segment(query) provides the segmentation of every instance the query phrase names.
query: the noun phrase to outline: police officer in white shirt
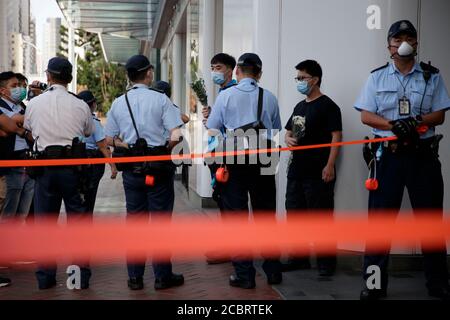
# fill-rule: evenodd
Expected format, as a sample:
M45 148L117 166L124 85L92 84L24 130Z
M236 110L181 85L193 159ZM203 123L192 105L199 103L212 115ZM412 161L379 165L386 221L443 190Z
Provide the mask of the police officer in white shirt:
M49 61L46 73L49 87L44 93L30 101L25 114L24 127L32 132L40 159L61 159L81 157L75 151L86 147L80 141L92 134L94 130L94 124L89 106L75 95L67 91L67 86L72 80L72 64L64 58L55 57ZM36 182L34 203L35 207L35 220L37 224L50 221L56 223L60 212L62 200L64 200L68 222L83 221L89 216L79 190L79 174L74 167L45 167L36 177ZM46 261L44 265L40 263L36 273L39 289L48 289L56 286L56 263L50 263ZM81 289L88 289L91 272L87 262L76 263L81 269Z

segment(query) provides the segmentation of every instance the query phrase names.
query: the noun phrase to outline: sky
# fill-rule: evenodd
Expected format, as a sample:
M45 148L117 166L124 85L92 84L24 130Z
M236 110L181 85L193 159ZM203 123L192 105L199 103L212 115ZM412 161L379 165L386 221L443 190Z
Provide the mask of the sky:
M64 19L62 14L55 0L31 0L31 14L36 18L37 36L37 46L41 48L42 44L42 37L43 27L45 23L47 18L54 17L60 17Z

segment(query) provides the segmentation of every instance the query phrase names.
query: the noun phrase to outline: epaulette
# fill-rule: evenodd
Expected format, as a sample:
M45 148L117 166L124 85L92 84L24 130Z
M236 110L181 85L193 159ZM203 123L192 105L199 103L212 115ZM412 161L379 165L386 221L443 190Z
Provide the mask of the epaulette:
M156 89L151 87L147 88L152 91L153 91L157 92L161 94L165 94L165 92L161 90Z
M82 100L78 95L72 92L68 91L68 93L80 100Z
M163 91L150 87L148 87L148 90L157 92L158 93L165 94ZM134 87L130 89L126 92L128 92L132 90L138 89L138 87Z
M387 68L389 66L389 62L387 63L385 63L387 64L382 66L378 68L377 68L370 72L373 73L374 73L380 70Z
M431 62L425 63L426 62L421 62L420 65L423 71L426 72L430 72L432 74L439 74L440 72L441 71L437 68L431 65Z

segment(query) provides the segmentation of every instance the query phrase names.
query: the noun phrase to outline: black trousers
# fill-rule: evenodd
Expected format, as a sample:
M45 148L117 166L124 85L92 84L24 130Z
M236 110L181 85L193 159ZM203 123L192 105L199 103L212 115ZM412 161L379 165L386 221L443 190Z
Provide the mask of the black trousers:
M146 218L151 216L152 221L166 221L172 217L175 196L174 187L174 172L169 176L157 179L155 186L151 187L145 185L145 176L141 175L137 175L129 171L123 172L123 183L126 197L127 217L127 222L132 222L137 219ZM159 257L153 257L153 266L155 278L162 279L172 276L172 266L169 252L169 254ZM147 258L144 253L138 260L127 258L128 274L130 278L139 278L144 276L146 262ZM134 256L141 256L141 254L134 252Z
M398 212L401 206L405 186L408 191L412 207L417 215L417 210L431 209L441 217L443 213L443 206L444 186L440 162L437 155L431 152L402 152L396 153L386 150L377 165L377 178L379 182L379 189L370 193L369 200L369 216L375 216L386 209ZM425 274L428 288L431 289L448 285L447 254L445 240L443 239L441 249L435 250L423 249ZM381 278L382 289L386 290L388 285L388 267L390 247L390 243L387 243L383 250L371 249L370 244L366 246L366 255L364 259L364 279L368 280L367 267L374 265L380 267L382 279ZM396 214L391 218L396 219Z
M257 214L267 214L272 215L276 220L276 183L274 175L261 175L261 169L255 165L234 165L228 167L230 175L229 181L225 184L221 186L221 199L223 208L222 217L226 222L226 217L232 217L245 212L249 212L248 204L250 199L256 223L258 218ZM242 256L231 256L231 259L237 276L241 279L251 281L255 281L256 272L251 258ZM281 263L278 256L277 257L266 258L263 264L263 269L266 274L269 275L281 272ZM237 237L240 235L231 235Z
M62 201L64 201L65 207L67 214L68 223L91 222L91 216L87 211L85 204L82 199L77 186L79 179L73 168L67 167L54 167L50 168L45 168L43 174L36 179L35 193L34 198L35 220L36 225L50 221L54 222L56 226L59 217ZM51 281L55 280L57 268L56 262L47 262L43 263L38 261L38 269L35 274L40 285L46 285ZM73 263L81 267L81 283L88 283L91 276L91 272L88 261L78 261Z
M332 219L333 216L334 204L334 195L335 181L326 184L322 179L301 178L293 179L288 179L286 197L286 201L287 219L297 216L300 214L328 213ZM317 257L317 262L319 269L323 269L334 270L336 267L336 256L332 255L324 256L322 255ZM309 255L307 255L300 257L293 254L288 259L294 263L299 262L302 260L309 260ZM306 251L309 249L305 247L304 250Z
M89 174L86 182L87 184L87 192L85 198L86 205L88 212L93 213L95 206L96 200L99 184L105 172L105 164L99 165L92 165L89 169Z

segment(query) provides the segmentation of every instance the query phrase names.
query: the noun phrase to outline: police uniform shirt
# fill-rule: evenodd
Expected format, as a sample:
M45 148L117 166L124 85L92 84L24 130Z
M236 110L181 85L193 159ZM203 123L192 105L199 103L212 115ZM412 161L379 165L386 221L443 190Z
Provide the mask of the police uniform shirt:
M173 108L174 108L174 112L178 114L181 120L181 111L179 107L174 104L172 104ZM164 132L164 136L167 142L168 141L170 140L170 131L166 130ZM184 127L184 122L183 125Z
M212 109L212 111L207 123L207 128L219 130L235 130L251 123L261 120L268 131L273 130L281 130L282 127L281 122L278 102L275 96L267 90L264 90L263 104L262 119L257 119L258 111L259 86L254 79L244 78L238 85L221 92L218 97Z
M93 134L86 139L86 149L89 150L98 150L98 148L97 143L102 141L105 140L105 135L104 130L99 119L94 115L92 115L92 117L94 124L95 128Z
M6 109L0 106L0 108L3 112L1 113L3 113L10 118L14 117L14 116L22 113L23 112L23 108L7 100L2 98L3 101L9 106L11 110ZM16 139L15 144L14 151L21 151L26 150L28 149L28 145L25 139L22 138L17 135L16 134Z
M146 140L148 145L154 147L165 146L167 143L167 133L183 125L180 114L180 111L175 108L170 100L166 95L150 89L147 85L137 84L128 93L128 98L136 123L140 137ZM138 139L126 101L125 94L114 101L107 117L107 124L105 130L107 137L121 137L124 142L131 145L135 143Z
M91 112L89 107L84 101L69 93L65 87L60 85L52 85L47 91L31 100L26 110L24 127L32 132L34 139L37 140L37 146L39 151L43 151L47 146L63 146L72 145L72 140L77 137L88 137L94 132L94 125Z
M208 139L208 145L207 152L211 152L216 148L217 148L219 141L216 136L210 136ZM222 88L222 87L218 90L219 95L223 92L237 85L238 84L236 80L234 79L232 79L227 85ZM222 127L221 132L223 134L225 133Z
M422 115L444 110L445 111L450 109L450 98L442 77L440 74L433 74L429 81L425 92L426 83L424 79L423 70L417 62L409 74L404 75L399 72L394 63L390 63L387 67L375 71L371 74L354 107L359 111L368 111L378 115L388 120L397 120L401 118L414 117L418 116L423 95L425 93L422 109ZM399 111L399 100L405 96L411 102L411 115L400 116ZM373 134L383 137L389 137L395 135L390 131L385 131L377 129L373 129ZM429 138L435 135L435 128L431 128L428 132L420 137L423 139Z

